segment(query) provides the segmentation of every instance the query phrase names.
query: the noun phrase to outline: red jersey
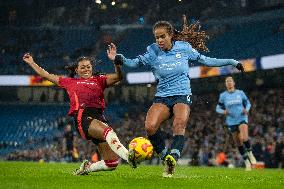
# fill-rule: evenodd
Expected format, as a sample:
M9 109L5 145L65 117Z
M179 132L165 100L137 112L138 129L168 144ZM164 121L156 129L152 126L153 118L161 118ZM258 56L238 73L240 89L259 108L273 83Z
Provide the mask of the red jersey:
M106 81L107 77L104 75L100 75L96 76L92 76L92 77L87 79L81 78L68 78L60 77L59 80L59 87L64 88L67 92L69 96L70 102L70 109L68 115L71 115L80 108L91 107L100 108L104 109L105 107L104 92L103 94L105 87L106 89Z

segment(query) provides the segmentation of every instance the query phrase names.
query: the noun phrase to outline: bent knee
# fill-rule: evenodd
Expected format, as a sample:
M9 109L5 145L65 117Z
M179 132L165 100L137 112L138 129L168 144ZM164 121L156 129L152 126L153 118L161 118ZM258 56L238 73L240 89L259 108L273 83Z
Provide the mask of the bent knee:
M145 125L145 129L148 135L154 135L156 132L159 126L157 123L152 122L150 123L146 123Z

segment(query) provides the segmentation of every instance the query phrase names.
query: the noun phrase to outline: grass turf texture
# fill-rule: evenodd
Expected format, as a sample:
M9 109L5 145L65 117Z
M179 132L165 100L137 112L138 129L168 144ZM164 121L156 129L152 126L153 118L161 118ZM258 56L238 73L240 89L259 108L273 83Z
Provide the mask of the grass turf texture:
M34 188L42 188L79 189L91 188L94 189L115 189L119 188L124 189L153 189L167 189L208 188L212 189L217 188L232 188L246 188L244 189L252 188L284 188L284 171L279 169L274 169L254 170L250 172L246 172L242 169L215 168L203 167L193 167L179 166L176 171L176 174L171 178L163 178L162 175L163 166L150 166L142 165L138 168L134 170L125 165L119 166L115 171L107 172L98 172L92 173L86 176L73 176L71 172L79 166L79 164L44 163L28 162L0 162L0 188L6 189L11 188L25 188L29 189Z

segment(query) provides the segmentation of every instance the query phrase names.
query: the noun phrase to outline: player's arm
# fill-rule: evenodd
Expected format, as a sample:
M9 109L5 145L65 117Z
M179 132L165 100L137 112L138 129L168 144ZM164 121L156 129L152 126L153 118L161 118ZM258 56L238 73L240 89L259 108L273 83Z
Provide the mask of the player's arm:
M228 113L225 107L224 101L222 95L220 95L217 106L216 107L216 111L217 113L227 115Z
M246 114L248 114L249 111L251 107L251 104L248 98L242 90L242 100L244 108L243 112Z
M107 86L111 86L117 83L123 79L123 73L122 75L121 65L115 65L115 73L111 74L107 74L107 77L106 82Z
M140 66L141 64L141 62L139 58L131 59L129 59L125 57L121 54L117 54L116 57L117 59L118 57L122 59L123 65L125 65L132 68L136 68Z
M198 58L198 62L206 66L211 67L219 67L224 66L231 65L235 67L239 70L243 72L244 70L244 69L241 63L236 60L232 59L220 59L207 57L203 55L200 55L199 60Z
M234 66L239 70L243 72L244 70L244 69L241 63L240 64L237 60L231 59L219 59L207 57L203 55L201 55L198 51L193 48L192 47L188 42L187 44L187 48L189 55L189 60L193 61L197 61L199 63L209 67L218 67L230 65Z
M140 58L129 59L125 57L121 54L117 54L117 50L115 45L112 43L111 43L107 51L108 57L110 60L115 62L115 64L125 65L129 67L136 68L144 64L143 62L146 62L149 56L150 56L149 53L143 54L145 55L141 55L137 56Z
M107 77L106 82L107 86L109 86L113 85L117 83L123 79L123 75L122 73L121 66L123 63L123 61L121 57L116 55L116 47L112 42L108 47L107 52L108 58L113 61L115 68L115 73L109 74L107 74Z
M45 70L39 66L38 65L33 59L33 57L28 53L26 53L23 57L23 61L29 65L38 75L44 78L45 78L51 82L57 85L59 84L59 76L52 74L49 73Z

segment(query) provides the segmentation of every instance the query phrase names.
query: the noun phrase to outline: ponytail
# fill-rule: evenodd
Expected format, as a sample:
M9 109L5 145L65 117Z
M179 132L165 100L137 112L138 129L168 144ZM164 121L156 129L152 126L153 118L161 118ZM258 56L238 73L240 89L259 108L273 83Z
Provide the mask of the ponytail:
M202 51L208 52L209 50L206 45L206 40L210 38L209 37L205 32L206 31L200 31L201 26L199 22L197 20L195 23L188 25L187 20L185 15L183 15L183 29L180 33L180 31L174 30L173 40L185 41L191 44L194 49Z
M187 20L185 15L183 15L183 29L181 32L175 29L169 22L165 21L157 21L153 27L153 33L158 28L164 28L167 30L168 34L172 35L174 37L172 39L176 41L185 41L191 44L192 47L197 50L202 51L208 52L209 50L206 45L206 40L210 38L209 37L205 32L206 31L200 31L201 26L200 25L198 21L192 24L188 25Z

